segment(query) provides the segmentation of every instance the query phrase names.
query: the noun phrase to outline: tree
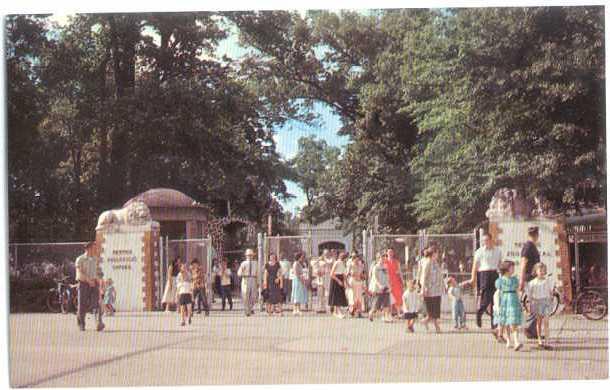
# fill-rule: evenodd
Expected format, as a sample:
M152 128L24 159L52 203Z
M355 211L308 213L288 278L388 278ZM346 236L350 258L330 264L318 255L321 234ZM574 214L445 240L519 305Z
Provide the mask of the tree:
M340 214L351 226L370 223L372 216L380 216L380 222L394 230L413 231L420 226L449 232L472 228L482 220L493 191L502 186L516 187L528 196L545 196L559 209L576 206L586 200L605 205L605 146L603 116L603 19L601 7L542 7L444 10L388 10L369 15L350 12L314 12L303 18L294 13L245 13L232 18L239 27L242 41L258 50L246 63L246 70L263 95L276 100L282 95L287 102L325 101L342 117L344 126L341 131L352 138L344 157L335 165L332 195L313 200Z
M230 199L236 212L261 223L265 214L277 212L273 197L287 196L283 178L289 171L276 152L272 128L281 117L262 104L252 89L235 71L232 64L214 59L214 47L226 35L209 12L186 14L117 14L77 15L64 26L52 26L47 35L52 40L39 55L40 75L33 83L37 89L32 95L46 97L49 107L33 125L41 142L40 154L49 156L46 162L38 160L26 167L35 177L45 171L45 181L35 193L47 203L46 217L55 221L55 231L39 236L46 240L63 239L80 240L89 238L97 215L104 209L119 207L129 198L152 187L171 187L186 192L200 201L210 204L218 215L222 215L226 199ZM17 230L31 222L41 220L41 210L34 211L31 206L12 203L11 209L26 216L15 227L13 238L23 242L34 237L24 229L17 235ZM23 183L28 179L25 175L15 179L15 188L23 187L25 192L34 191ZM9 125L10 138L19 129ZM20 165L21 156L15 155L10 158ZM25 103L19 102L16 112L23 110Z
M313 201L326 195L332 178L329 174L329 170L337 163L340 153L339 148L329 146L325 140L317 140L315 134L308 137L301 137L298 141L298 150L296 156L292 159L289 162L295 173L296 180L303 190L306 196L307 205L302 209L302 216L311 224L316 224L334 216L332 214L323 212Z
M517 188L527 196L541 195L552 201L556 209L571 207L579 201L576 189L583 180L595 180L597 187L597 202L604 203L601 178L605 177L603 103L603 10L598 7L544 7L534 8L463 9L450 12L437 23L429 24L411 34L405 43L402 77L406 101L402 109L414 116L421 135L414 157L413 170L422 186L413 205L421 223L439 230L457 230L470 227L484 219L484 212L495 189L504 186Z
M46 109L46 97L39 84L40 72L39 60L41 53L49 43L43 17L31 15L11 15L6 18L6 37L5 46L7 77L7 113L8 184L9 222L10 237L23 236L36 237L46 231L46 227L51 224L51 220L42 219L40 228L34 229L30 226L31 218L35 215L45 216L41 212L47 205L41 195L51 169L44 163L37 169L32 168L40 163L39 157L43 155L44 145L41 139L38 126L43 119Z

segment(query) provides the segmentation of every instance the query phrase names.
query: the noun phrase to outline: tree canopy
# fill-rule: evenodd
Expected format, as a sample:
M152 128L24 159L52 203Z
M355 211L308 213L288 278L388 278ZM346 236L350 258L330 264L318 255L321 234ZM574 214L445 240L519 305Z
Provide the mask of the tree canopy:
M305 19L293 12L251 13L234 18L240 29L242 40L260 51L250 59L253 78L275 95L282 94L287 100L297 97L328 103L343 120L342 132L352 136L344 157L335 165L334 191L314 200L329 216L340 216L348 227L367 226L375 215L391 230L412 231L422 227L449 232L469 229L482 221L493 192L503 185L519 189L526 197L543 196L552 202L558 211L589 204L605 205L604 38L603 7L540 7L536 8L499 8L424 10L386 10L368 13L312 11ZM263 63L278 78L270 78L259 71Z
M152 187L171 187L185 192L223 214L227 199L235 211L260 222L269 213L283 226L288 220L276 200L288 196L283 179L295 179L307 195L303 216L311 222L339 216L348 231L366 227L376 217L388 230L408 232L421 228L450 232L470 229L482 221L493 192L500 187L515 187L528 197L543 196L559 211L593 204L605 206L604 7L560 7L378 10L356 12L309 11L306 15L290 11L109 14L77 15L64 26L50 25L44 16L13 15L7 18L9 195L11 240L85 239L99 211L120 205L131 196ZM349 137L348 145L340 151L315 138L301 139L297 156L287 163L277 152L273 134L288 118L315 123L314 104L325 104L342 118L340 133ZM216 47L235 29L248 53L242 59L216 58Z

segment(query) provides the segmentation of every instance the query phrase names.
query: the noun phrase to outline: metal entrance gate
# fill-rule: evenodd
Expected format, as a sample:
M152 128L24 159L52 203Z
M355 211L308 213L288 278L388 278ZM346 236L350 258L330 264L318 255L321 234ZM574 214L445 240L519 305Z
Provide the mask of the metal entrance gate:
M372 234L368 235L366 231L363 232L363 251L369 268L376 260L377 256L391 248L395 251L401 263L402 269L405 275L416 276L416 266L425 246L432 241L436 242L440 249L441 257L440 262L446 266L446 270L451 273L468 272L471 268L474 251L476 250L476 232L459 234L429 234L423 230L416 234Z
M210 238L200 239L171 240L162 237L160 239L160 247L163 248L160 264L159 275L159 290L157 295L158 299L158 308L162 307L161 302L165 286L169 277L168 272L168 267L175 258L179 257L188 264L194 259L197 259L204 270L206 274L206 285L208 293L212 291L212 262L214 254L214 250ZM211 304L212 294L207 293L208 304Z
M259 274L259 286L262 286L262 280L264 265L272 254L276 254L279 260L287 259L293 264L295 254L300 252L304 253L307 261L307 267L305 271L308 279L310 279L311 273L311 267L310 263L313 251L311 235L287 236L268 236L260 233L259 238L259 263L261 272ZM309 294L307 307L308 311L312 306L312 292L309 288ZM262 308L262 299L261 306Z
M439 246L441 255L440 262L443 269L444 277L451 276L455 277L459 282L469 279L474 253L476 249L476 232L460 234L428 234L424 229L417 234L406 235L392 234L370 234L366 231L363 232L363 250L369 271L379 255L390 248L394 250L400 261L404 282L410 279L419 279L419 263L423 250L428 243L433 241ZM467 311L473 311L477 304L476 289L466 289L465 303ZM449 310L448 302L444 299L442 308L443 312Z

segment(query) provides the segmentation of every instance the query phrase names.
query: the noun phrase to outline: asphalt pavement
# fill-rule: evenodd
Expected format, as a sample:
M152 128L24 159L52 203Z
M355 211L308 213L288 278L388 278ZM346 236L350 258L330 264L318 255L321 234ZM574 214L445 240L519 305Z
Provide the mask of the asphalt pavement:
M365 319L338 319L328 315L306 313L301 317L294 317L287 311L283 317L270 317L260 312L246 318L240 310L229 311L213 311L209 317L195 314L192 325L181 327L176 313L122 313L105 318L106 328L103 332L96 332L92 318L88 319L86 332L78 331L75 315L69 314L13 314L9 316L10 338L10 383L15 387L140 386L162 385L360 383L569 379L608 379L608 324L606 319L596 322L574 315L558 315L551 319L553 351L539 351L531 341L520 351L516 352L495 341L487 328L477 329L470 315L468 331L454 331L448 315L444 315L441 334L427 333L419 323L414 334L408 334L403 322L383 323L380 319L372 323Z

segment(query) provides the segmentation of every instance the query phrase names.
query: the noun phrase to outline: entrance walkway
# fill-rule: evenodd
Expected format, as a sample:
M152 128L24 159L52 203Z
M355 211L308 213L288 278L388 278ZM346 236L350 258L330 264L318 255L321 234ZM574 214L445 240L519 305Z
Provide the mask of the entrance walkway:
M491 380L600 379L608 377L608 356L607 321L591 322L576 316L559 316L552 319L553 336L558 339L555 351L537 351L528 346L521 352L508 351L486 332L476 329L461 333L450 332L439 335L424 332L419 326L414 334L407 334L402 323L386 324L379 321L372 323L364 319L337 319L332 317L309 314L296 318L289 315L270 318L257 312L254 317L245 318L241 312L215 312L208 317L195 315L192 326L180 327L176 314L155 313L121 313L106 319L107 330L100 333L94 331L90 321L86 333L78 332L74 315L48 314L14 314L9 317L10 343L10 373L12 386L68 387L83 386L143 386L166 385L343 383ZM441 325L447 331L452 327L446 318Z

